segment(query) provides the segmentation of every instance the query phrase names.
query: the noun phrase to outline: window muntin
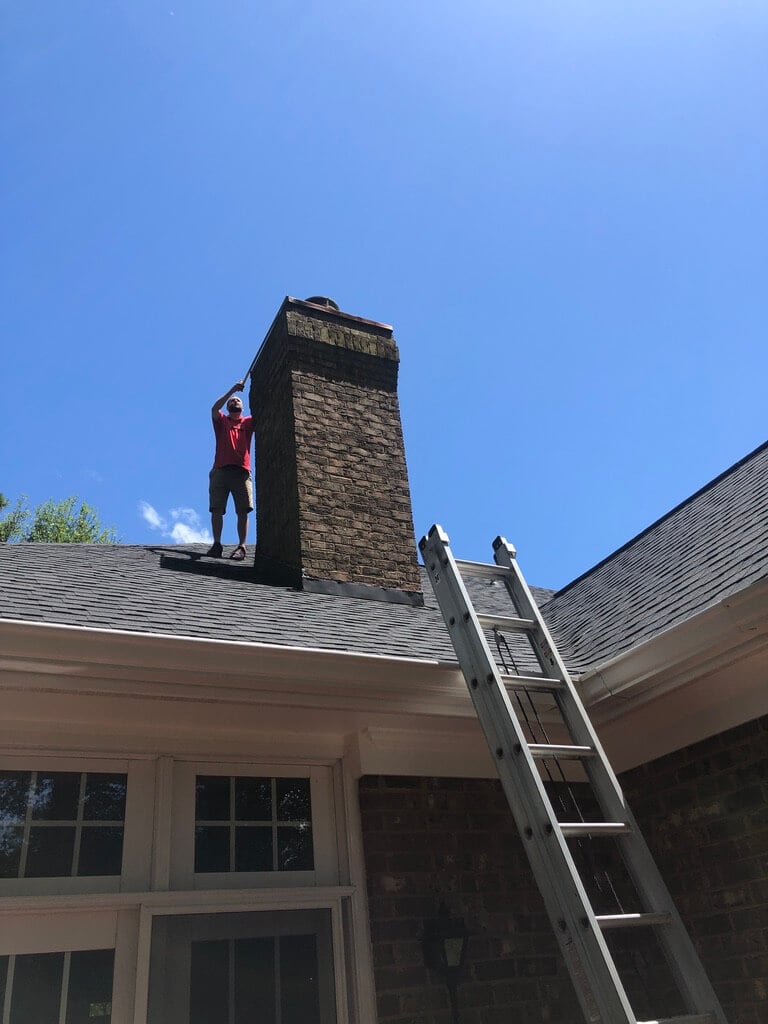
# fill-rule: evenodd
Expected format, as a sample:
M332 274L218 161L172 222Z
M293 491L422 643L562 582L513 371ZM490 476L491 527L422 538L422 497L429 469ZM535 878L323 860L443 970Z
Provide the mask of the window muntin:
M0 774L0 878L41 878L121 875L127 783L126 773L4 770Z
M196 775L195 784L195 873L306 871L314 870L314 856L310 783L309 778L209 775Z
M0 955L0 1019L6 1024L110 1024L114 963L114 948L66 952Z

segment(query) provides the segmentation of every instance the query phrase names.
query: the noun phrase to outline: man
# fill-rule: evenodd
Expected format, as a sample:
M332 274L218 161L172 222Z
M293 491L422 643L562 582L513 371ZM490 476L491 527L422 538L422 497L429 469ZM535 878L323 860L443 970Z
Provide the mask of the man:
M223 555L221 537L228 496L232 495L237 516L238 545L229 557L236 561L243 561L246 556L246 543L248 524L248 515L253 509L253 497L250 473L250 448L253 431L252 417L242 415L243 402L235 393L244 391L245 381L239 381L231 387L229 391L215 402L211 410L216 443L214 463L210 475L209 493L213 543L206 555L219 558ZM226 402L227 416L219 411Z

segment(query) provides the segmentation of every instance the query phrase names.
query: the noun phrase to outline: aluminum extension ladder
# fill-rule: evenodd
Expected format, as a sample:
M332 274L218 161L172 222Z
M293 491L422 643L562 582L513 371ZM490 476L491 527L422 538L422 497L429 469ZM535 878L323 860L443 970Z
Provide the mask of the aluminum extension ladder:
M607 760L582 703L517 564L514 547L499 536L493 543L495 565L455 560L446 534L435 524L419 546L461 668L550 919L560 945L586 1021L604 1024L642 1024L635 1015L602 932L610 928L654 927L687 1013L644 1024L726 1024L726 1018L647 846L625 802L620 785ZM565 838L589 838L602 835L616 836L629 875L645 909L643 913L601 915L595 913ZM540 758L578 758L582 763L605 820L600 822L559 822L535 762ZM553 696L571 739L570 744L530 744L506 689L543 693ZM482 628L525 634L544 675L513 675L499 671ZM476 613L461 574L490 581L503 580L517 613L509 617Z

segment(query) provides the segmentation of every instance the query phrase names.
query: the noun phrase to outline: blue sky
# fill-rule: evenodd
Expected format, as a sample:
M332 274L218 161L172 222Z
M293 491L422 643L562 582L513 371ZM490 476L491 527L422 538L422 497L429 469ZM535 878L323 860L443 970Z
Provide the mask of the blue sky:
M131 544L192 537L206 529L207 473L213 453L208 407L247 367L284 295L330 294L348 312L393 324L402 357L400 391L417 534L441 521L460 556L487 560L496 533L514 540L530 581L555 587L565 584L765 440L768 198L768 8L757 0L644 2L390 0L385 5L348 0L66 0L7 0L0 15L0 323L4 353L0 491L36 502L77 493Z

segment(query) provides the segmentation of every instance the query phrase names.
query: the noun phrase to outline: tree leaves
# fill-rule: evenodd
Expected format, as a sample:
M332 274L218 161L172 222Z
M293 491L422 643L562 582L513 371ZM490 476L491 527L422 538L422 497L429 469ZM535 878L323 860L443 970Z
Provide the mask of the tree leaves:
M0 519L0 542L75 543L107 544L118 542L119 538L112 527L106 527L100 522L97 511L74 495L59 501L49 499L31 510L28 506L26 496L22 495L17 500L12 509ZM11 502L0 493L0 510L7 509Z

